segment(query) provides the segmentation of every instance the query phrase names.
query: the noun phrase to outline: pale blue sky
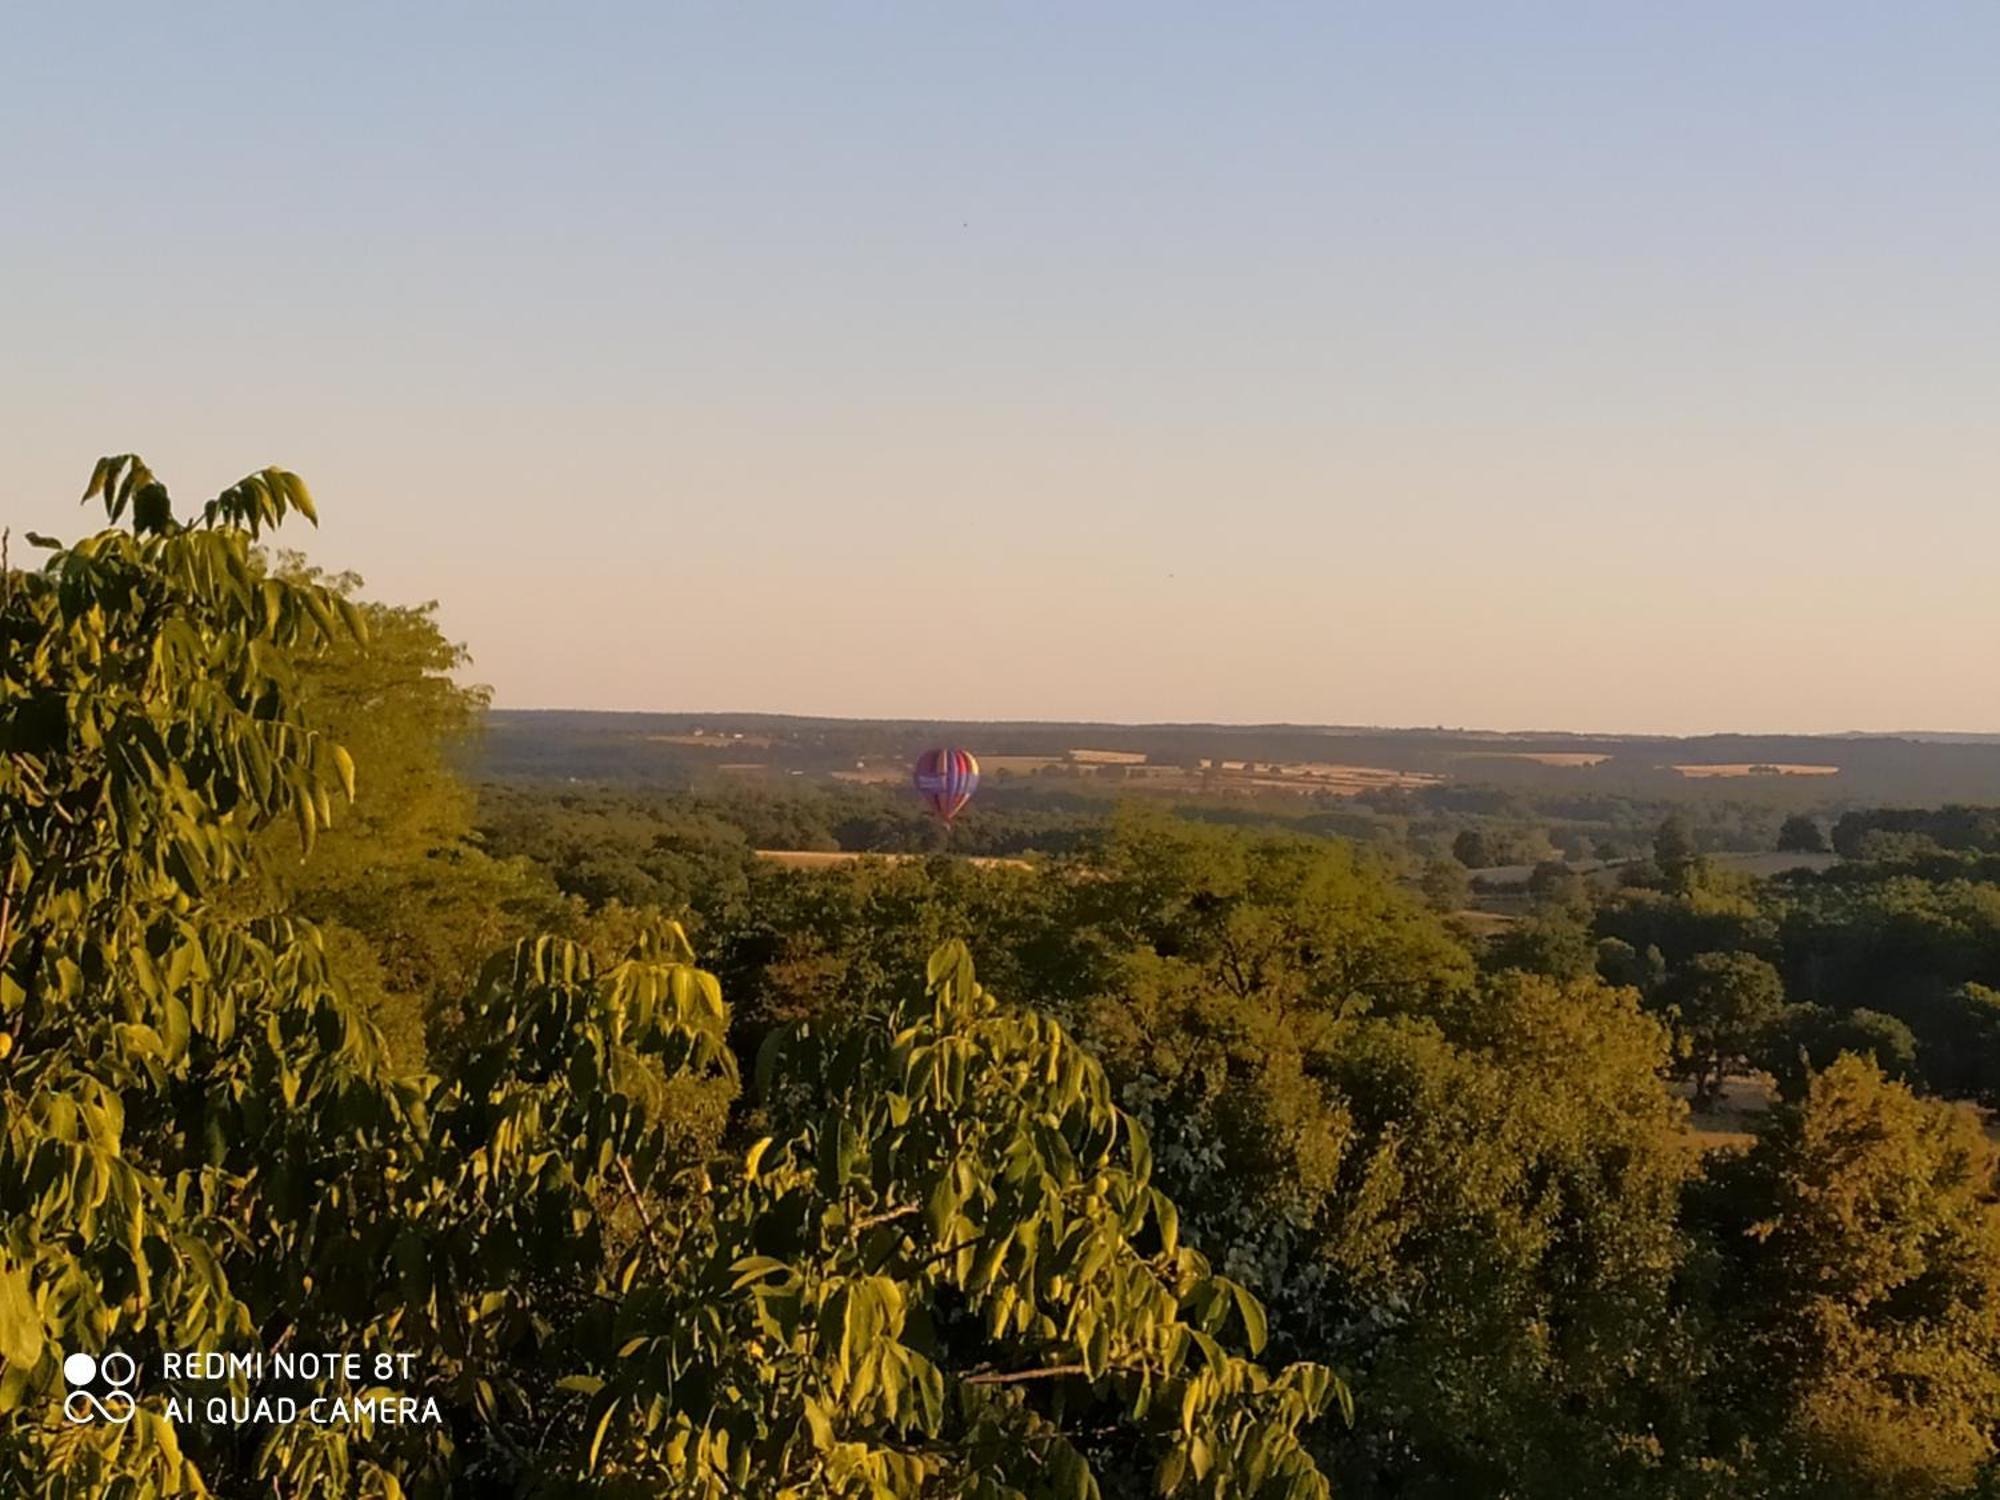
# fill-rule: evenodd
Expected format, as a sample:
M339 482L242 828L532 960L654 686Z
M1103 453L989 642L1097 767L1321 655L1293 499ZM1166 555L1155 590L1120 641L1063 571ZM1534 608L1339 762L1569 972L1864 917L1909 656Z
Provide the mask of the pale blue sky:
M304 473L326 514L310 551L392 599L436 598L502 704L937 716L1269 719L1660 730L2000 727L2000 6L1968 4L440 6L20 5L0 20L0 521L72 534L88 521L72 500L97 454L136 448L190 501L266 462Z

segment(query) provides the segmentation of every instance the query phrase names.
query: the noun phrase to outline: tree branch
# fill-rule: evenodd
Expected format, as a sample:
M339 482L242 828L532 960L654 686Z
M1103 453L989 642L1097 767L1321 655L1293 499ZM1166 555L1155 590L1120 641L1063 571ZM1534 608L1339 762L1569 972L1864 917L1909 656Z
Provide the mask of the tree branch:
M922 1211L918 1206L908 1205L861 1218L851 1225L851 1233L860 1233L877 1226L912 1216Z
M962 1377L966 1384L983 1386L1012 1384L1036 1380L1089 1374L1087 1367L1080 1363L1012 1372L990 1372Z
M4 965L10 949L16 869L10 858L6 877L4 894L0 894L0 965Z
M615 1157L623 1183L641 1223L646 1241L654 1256L657 1264L664 1270L667 1264L666 1257L657 1237L651 1216L641 1197L624 1156L620 1154Z

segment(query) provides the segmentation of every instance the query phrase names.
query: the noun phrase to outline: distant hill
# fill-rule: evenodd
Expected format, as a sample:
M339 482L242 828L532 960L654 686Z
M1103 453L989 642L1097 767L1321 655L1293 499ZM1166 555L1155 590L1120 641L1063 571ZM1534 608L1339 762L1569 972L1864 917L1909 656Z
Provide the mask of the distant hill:
M1635 736L1342 726L860 720L759 714L615 713L507 710L493 712L468 768L482 776L676 785L716 776L890 780L921 748L942 742L966 745L987 761L994 776L1124 780L1136 789L1296 791L1340 796L1400 787L1507 786L1544 795L1593 794L1660 799L1736 799L1794 806L1933 806L1951 802L2000 803L2000 736L1967 734Z

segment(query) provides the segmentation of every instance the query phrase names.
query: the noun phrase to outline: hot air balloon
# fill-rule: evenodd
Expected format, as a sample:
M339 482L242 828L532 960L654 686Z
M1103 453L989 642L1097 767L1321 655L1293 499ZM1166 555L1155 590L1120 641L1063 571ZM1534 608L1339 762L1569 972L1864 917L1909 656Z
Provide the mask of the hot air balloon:
M913 767L913 782L917 791L932 811L947 827L968 802L978 786L980 775L977 760L969 751L953 747L940 747L926 751L918 757Z

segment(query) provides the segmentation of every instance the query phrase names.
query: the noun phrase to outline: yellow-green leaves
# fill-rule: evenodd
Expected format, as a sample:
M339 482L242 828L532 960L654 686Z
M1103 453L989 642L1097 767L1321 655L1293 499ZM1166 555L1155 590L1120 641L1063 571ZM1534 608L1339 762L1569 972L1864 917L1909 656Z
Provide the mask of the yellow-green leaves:
M1232 1296L1241 1319L1247 1344L1252 1355L1262 1354L1268 1337L1268 1325L1263 1307L1249 1291L1239 1283L1231 1281L1226 1283Z
M120 520L138 490L155 482L152 472L137 455L125 454L100 459L95 466L83 498L84 502L102 496L109 520L115 524Z
M316 932L280 917L255 917L243 877L261 866L259 830L293 820L309 841L354 782L353 759L316 732L297 667L360 619L323 587L269 576L250 546L258 529L313 507L297 477L271 469L218 498L191 527L176 523L166 490L134 455L99 462L84 498L102 498L112 528L51 551L38 569L9 574L0 611L0 870L4 870L0 1003L15 1050L0 1085L0 1405L37 1414L0 1432L9 1493L202 1494L214 1489L396 1495L398 1477L312 1437L288 1438L242 1457L144 1407L110 1445L40 1422L58 1382L50 1350L119 1350L146 1361L156 1350L240 1347L254 1331L241 1291L260 1298L257 1321L274 1328L305 1316L335 1342L368 1332L380 1311L356 1288L408 1284L407 1329L437 1317L457 1342L493 1311L490 1289L454 1302L448 1263L437 1274L395 1278L373 1251L395 1220L384 1200L404 1190L403 1215L435 1200L410 1187L428 1148L418 1083L388 1076L380 1037L338 989Z
M307 488L297 475L281 469L267 468L245 478L209 502L203 512L204 523L210 527L224 525L243 528L255 539L263 529L278 526L289 511L296 511L309 522L317 524L317 513Z
M352 802L356 788L354 763L351 754L343 747L336 744L331 746L331 753L344 794Z
M11 1263L0 1255L0 1354L11 1366L32 1367L40 1357L44 1341L42 1320L34 1300L25 1268Z
M621 1322L631 1342L597 1369L629 1414L605 1437L596 1462L707 1498L745 1492L798 1496L926 1493L1096 1496L1097 1478L1064 1427L1117 1428L1201 1496L1325 1494L1297 1436L1335 1397L1333 1377L1301 1366L1277 1381L1228 1346L1263 1346L1266 1315L1250 1293L1180 1246L1174 1205L1146 1181L1151 1165L1146 1136L1118 1112L1097 1064L1051 1019L1004 1005L978 986L969 953L954 943L932 957L928 995L901 1013L826 1031L805 1029L766 1051L759 1079L781 1133L753 1148L742 1172L709 1187L678 1224L674 1251L636 1257Z
M336 979L341 932L254 912L269 843L292 822L309 850L367 771L317 723L303 663L364 633L355 606L304 570L265 567L250 543L312 500L295 475L269 468L230 488L183 526L142 462L107 459L91 479L114 524L13 581L0 708L0 826L9 896L0 996L15 1047L0 1124L0 1397L54 1382L49 1349L251 1349L261 1338L406 1352L452 1410L444 1429L375 1433L296 1425L256 1442L174 1426L150 1408L86 1485L75 1485L38 1427L23 1441L46 1500L66 1485L110 1493L448 1494L470 1482L461 1437L533 1432L543 1481L712 1500L754 1496L1090 1500L1102 1438L1185 1474L1188 1494L1321 1494L1297 1437L1333 1388L1274 1378L1245 1357L1266 1339L1261 1306L1183 1245L1145 1133L1119 1111L1103 1068L1060 1024L985 992L962 942L931 956L924 991L894 1013L782 1037L760 1061L762 1139L740 1155L716 1145L736 1084L728 1006L677 925L648 925L618 963L555 936L524 942L490 962L461 1006L444 1077L392 1071L381 1035ZM705 1136L682 1129L692 1108L717 1121Z

